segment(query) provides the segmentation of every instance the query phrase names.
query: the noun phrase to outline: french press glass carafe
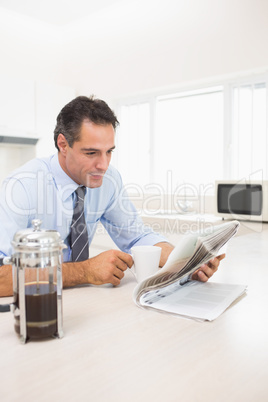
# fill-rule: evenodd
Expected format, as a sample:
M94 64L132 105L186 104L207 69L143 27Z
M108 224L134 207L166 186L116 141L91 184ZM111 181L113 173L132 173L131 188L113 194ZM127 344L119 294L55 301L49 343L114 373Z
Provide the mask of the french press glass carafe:
M47 337L63 337L62 300L62 250L65 246L57 231L45 230L40 229L41 221L37 219L32 221L33 229L28 229L17 232L14 236L12 243L14 253L10 259L13 266L13 285L14 299L12 307L15 320L15 330L20 336L22 342L24 343L29 339L37 339Z

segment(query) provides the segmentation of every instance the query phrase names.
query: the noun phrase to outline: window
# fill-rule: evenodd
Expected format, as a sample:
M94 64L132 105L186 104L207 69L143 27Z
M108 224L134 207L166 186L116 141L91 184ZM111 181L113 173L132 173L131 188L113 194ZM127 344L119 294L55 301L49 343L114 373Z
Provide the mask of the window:
M150 181L151 168L150 127L150 106L148 102L140 103L122 106L120 112L120 125L117 134L118 151L117 152L117 166L126 184L139 183L140 186L143 186Z
M227 82L214 86L188 91L174 93L158 94L141 99L122 101L118 108L120 127L118 136L117 165L123 177L125 183L142 186L145 192L153 192L156 185L165 194L172 193L180 186L184 186L185 192L192 187L199 193L213 194L214 188L214 181L218 179L268 179L267 102L267 77L261 77L238 82Z
M184 183L188 186L203 187L213 184L216 179L222 176L223 172L223 157L222 153L223 143L223 92L222 87L182 94L171 97L161 97L157 98L156 112L156 125L154 143L155 141L154 150L158 158L155 158L154 171L154 180L166 188L168 180L172 180L173 190Z
M233 153L232 157L233 163L233 169L232 176L236 179L247 178L258 179L267 178L267 129L266 125L267 113L267 91L265 82L252 84L236 85L232 87L233 103L232 123L233 145Z

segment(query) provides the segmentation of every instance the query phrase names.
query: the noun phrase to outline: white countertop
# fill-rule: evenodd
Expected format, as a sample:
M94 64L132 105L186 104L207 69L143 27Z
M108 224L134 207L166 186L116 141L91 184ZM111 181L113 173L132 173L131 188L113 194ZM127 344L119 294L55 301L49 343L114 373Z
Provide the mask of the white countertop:
M266 401L268 393L268 316L267 312L268 302L268 225L260 225L256 227L242 227L240 235L236 236L229 245L227 257L222 263L219 271L214 275L213 280L228 283L246 283L248 287L247 294L232 306L215 321L202 323L138 308L132 300L132 292L135 286L134 279L129 270L119 287L106 286L86 286L63 291L64 338L29 342L25 345L21 344L13 328L14 321L11 313L0 313L0 374L0 401L74 401L142 401L184 401L229 402ZM2 298L1 303L13 300L10 298Z

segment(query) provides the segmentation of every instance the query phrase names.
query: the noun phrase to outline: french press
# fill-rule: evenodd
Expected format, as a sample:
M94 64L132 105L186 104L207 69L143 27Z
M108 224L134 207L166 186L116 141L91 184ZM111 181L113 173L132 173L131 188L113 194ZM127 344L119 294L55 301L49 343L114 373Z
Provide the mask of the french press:
M41 222L38 218L32 221L33 229L20 230L15 234L12 243L14 253L9 259L5 259L5 264L12 263L13 267L13 288L14 298L12 306L15 322L15 330L20 337L22 343L24 343L29 339L37 339L47 337L63 337L62 298L62 249L66 247L63 243L58 232L53 230L40 230Z

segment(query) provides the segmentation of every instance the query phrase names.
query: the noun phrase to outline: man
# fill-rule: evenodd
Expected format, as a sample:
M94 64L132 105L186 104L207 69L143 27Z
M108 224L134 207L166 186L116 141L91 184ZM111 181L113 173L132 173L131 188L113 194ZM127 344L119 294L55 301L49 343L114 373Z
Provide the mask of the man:
M57 123L54 133L54 140L58 153L48 158L32 160L11 174L4 182L0 196L0 221L1 225L0 242L0 258L12 254L11 241L17 231L31 226L32 219L42 219L42 228L58 230L67 247L64 251L64 261L62 270L64 287L74 286L80 284L106 284L119 285L126 269L131 267L133 262L129 251L133 245L156 245L162 248L160 266L163 266L173 248L164 237L145 227L132 204L124 192L121 178L117 170L110 165L112 152L115 148L115 130L118 123L116 116L104 101L80 96L69 103L63 108L57 118ZM96 230L97 224L101 222L120 250L109 250L91 258L85 257L82 261L73 259L74 246L71 239L70 228L73 224L74 208L80 200L75 191L78 187L85 188L85 207L84 205L86 228L83 224L78 236L87 230L87 241L83 249L87 251ZM11 266L1 266L0 271L0 296L12 295L12 281ZM204 282L217 270L220 260L225 256L220 256L203 266L192 276Z

